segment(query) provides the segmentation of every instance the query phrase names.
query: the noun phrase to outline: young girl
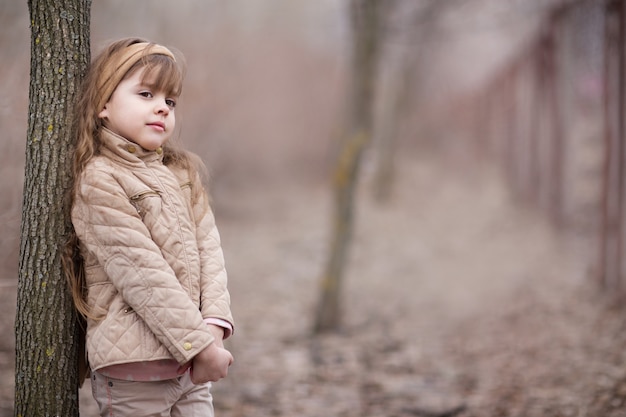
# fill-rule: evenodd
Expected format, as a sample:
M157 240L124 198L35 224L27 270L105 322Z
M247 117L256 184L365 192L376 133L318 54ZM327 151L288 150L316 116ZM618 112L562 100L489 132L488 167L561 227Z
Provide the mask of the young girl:
M198 158L173 146L170 141L175 127L175 106L181 91L183 74L179 60L165 47L139 39L123 39L108 46L92 63L77 110L76 137L70 205L74 233L67 246L65 262L76 307L87 320L86 344L93 394L102 416L214 416L209 382L225 377L233 358L221 342L234 331L227 280L218 230L199 176Z

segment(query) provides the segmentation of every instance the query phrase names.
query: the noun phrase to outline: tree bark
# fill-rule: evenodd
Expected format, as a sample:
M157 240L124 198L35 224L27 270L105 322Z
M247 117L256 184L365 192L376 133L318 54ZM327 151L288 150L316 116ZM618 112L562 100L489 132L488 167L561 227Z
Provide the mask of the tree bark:
M613 294L619 294L622 290L622 258L623 202L624 195L623 181L620 177L624 171L622 155L626 146L623 133L620 133L620 121L623 116L619 95L623 92L624 86L620 85L621 75L624 70L625 61L620 46L620 39L623 35L623 20L626 13L623 2L619 1L611 1L606 4L605 34L604 47L604 137L603 186L601 201L601 223L599 233L599 243L598 278L600 285L604 290Z
M371 137L373 91L380 40L379 19L381 2L377 0L353 0L352 5L352 15L355 38L353 61L353 79L350 93L348 118L341 142L339 156L335 168L333 180L335 203L335 209L333 231L334 235L331 242L330 255L321 283L321 296L316 315L314 333L338 330L341 324L340 298L343 275L353 224L354 198L361 160L361 156Z
M69 227L64 207L64 195L69 183L71 163L70 155L73 106L80 84L90 60L89 37L91 0L28 0L31 23L31 63L25 175L22 213L19 276L15 329L16 337L15 416L78 416L78 330L76 316L61 265L60 252Z

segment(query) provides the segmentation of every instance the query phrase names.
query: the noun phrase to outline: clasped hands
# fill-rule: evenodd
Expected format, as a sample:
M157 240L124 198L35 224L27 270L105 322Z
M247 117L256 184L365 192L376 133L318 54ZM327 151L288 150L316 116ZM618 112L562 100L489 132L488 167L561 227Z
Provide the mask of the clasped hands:
M191 379L194 384L199 384L207 382L215 382L227 376L229 367L233 363L234 359L231 353L223 347L223 336L224 332L221 327L213 325L209 325L210 330L215 338L214 342L199 353L189 362L181 366L178 371L181 374L190 369L190 373Z

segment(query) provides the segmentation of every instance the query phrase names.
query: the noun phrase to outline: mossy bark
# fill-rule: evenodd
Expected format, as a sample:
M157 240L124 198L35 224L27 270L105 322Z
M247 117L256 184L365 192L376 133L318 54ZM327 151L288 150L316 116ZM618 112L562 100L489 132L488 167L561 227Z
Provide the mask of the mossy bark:
M15 416L78 416L78 330L76 317L61 265L60 252L68 229L67 214L64 209L64 195L69 183L71 162L70 154L73 106L90 58L89 40L90 0L29 0L31 31L31 63L25 175L22 214L19 277L15 328L16 336Z

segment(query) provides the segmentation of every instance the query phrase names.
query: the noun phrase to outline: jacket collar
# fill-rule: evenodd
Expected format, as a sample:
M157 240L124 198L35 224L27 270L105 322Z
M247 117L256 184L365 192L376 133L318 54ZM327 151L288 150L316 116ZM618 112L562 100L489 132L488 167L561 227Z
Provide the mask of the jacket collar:
M154 151L149 151L106 128L102 127L101 130L100 135L102 146L102 153L117 160L122 160L131 163L137 163L141 161L145 163L156 161L162 161L163 157L163 151L161 147Z

